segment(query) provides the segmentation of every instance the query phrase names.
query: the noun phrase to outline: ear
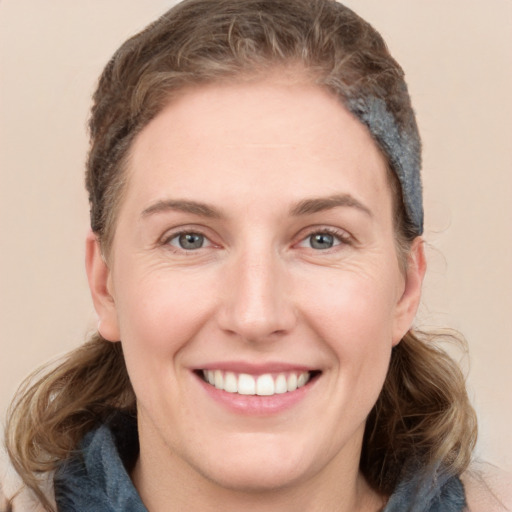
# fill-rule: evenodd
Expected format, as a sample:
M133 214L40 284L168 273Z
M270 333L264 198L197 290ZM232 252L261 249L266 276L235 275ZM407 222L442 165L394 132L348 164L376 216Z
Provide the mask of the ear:
M98 326L98 330L102 337L110 341L115 342L120 340L119 328L118 326L116 305L112 295L111 272L102 254L99 242L95 234L90 230L86 238L86 269L90 291L95 309L99 319Z
M403 292L397 303L395 311L395 317L393 333L393 345L397 345L410 328L414 319L420 302L421 296L422 285L426 270L426 263L424 251L424 242L421 237L417 237L413 242L407 258L407 267L405 273L405 282Z

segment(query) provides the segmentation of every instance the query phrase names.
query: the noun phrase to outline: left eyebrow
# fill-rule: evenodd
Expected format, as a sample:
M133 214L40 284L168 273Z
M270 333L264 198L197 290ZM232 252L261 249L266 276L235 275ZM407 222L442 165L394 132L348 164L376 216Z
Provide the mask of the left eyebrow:
M143 210L140 217L147 217L154 214L169 211L179 211L193 214L204 217L217 219L223 217L222 212L207 204L199 202L187 200L160 200Z
M339 194L325 197L313 198L302 200L292 207L291 212L291 216L299 216L317 213L323 211L333 209L337 207L349 207L354 208L363 212L370 217L373 217L371 210L358 200L349 194Z

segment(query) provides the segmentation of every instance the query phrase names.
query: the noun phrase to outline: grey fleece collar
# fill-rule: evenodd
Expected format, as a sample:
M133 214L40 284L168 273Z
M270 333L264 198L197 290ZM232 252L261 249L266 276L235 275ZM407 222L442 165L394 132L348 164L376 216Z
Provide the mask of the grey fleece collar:
M103 425L87 434L84 439L79 450L57 470L54 480L55 496L59 512L148 512L131 481L127 470L136 460L138 449L136 418L118 414L109 425ZM449 477L426 475L420 471L416 471L402 482L390 498L383 512L463 512L465 505L464 489L458 477Z

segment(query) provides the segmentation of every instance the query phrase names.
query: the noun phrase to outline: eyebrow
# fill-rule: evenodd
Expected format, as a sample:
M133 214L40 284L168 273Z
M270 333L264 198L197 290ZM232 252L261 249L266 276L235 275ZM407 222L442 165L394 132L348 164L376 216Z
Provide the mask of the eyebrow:
M357 209L365 213L370 217L373 217L371 210L355 198L349 194L337 194L332 196L306 199L299 202L291 209L291 215L298 216L312 214L339 207L349 207Z
M218 210L204 203L188 200L160 200L143 210L140 217L147 217L154 214L169 211L179 211L193 214L204 217L217 219L223 217L222 213Z
M291 208L290 212L292 216L300 216L312 214L340 207L350 207L355 208L363 212L373 218L372 212L366 206L349 194L337 194L327 197L311 198L303 200L297 203ZM188 200L169 200L159 200L142 211L141 217L147 217L151 215L168 211L179 211L189 213L208 218L220 219L225 216L217 209L204 203Z

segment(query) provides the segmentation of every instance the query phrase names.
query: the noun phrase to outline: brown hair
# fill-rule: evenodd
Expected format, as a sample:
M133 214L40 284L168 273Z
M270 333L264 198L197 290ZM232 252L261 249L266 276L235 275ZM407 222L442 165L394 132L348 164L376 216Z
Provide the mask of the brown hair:
M141 32L124 43L105 68L95 93L90 124L91 146L87 163L86 183L91 207L91 225L107 257L115 233L116 217L126 184L126 168L133 139L176 93L191 85L260 76L275 69L299 69L302 78L334 92L343 103L348 97L371 96L382 99L399 126L417 130L402 70L390 55L380 35L367 23L341 4L331 0L185 0ZM390 494L399 480L402 467L410 459L425 465L438 465L451 474L459 474L468 466L476 434L475 417L467 396L463 375L455 363L435 344L436 338L410 331L394 349L387 378L380 396L368 419L360 467L370 484L381 493ZM52 470L76 447L84 434L106 418L115 408L136 414L135 397L127 373L120 343L107 342L97 333L83 346L72 352L55 368L22 387L11 410L6 436L10 457L19 474L50 511L50 505L38 487L38 474ZM389 172L395 202L395 223L399 253L403 258L416 234L408 221L395 172Z

